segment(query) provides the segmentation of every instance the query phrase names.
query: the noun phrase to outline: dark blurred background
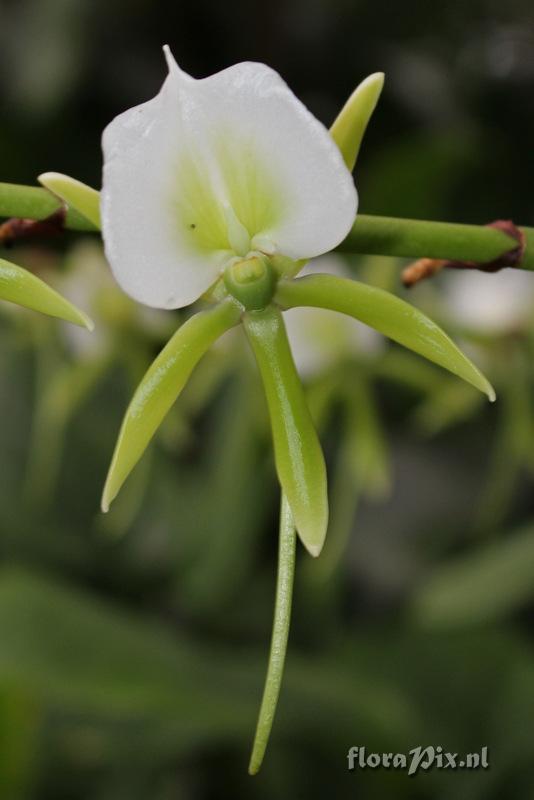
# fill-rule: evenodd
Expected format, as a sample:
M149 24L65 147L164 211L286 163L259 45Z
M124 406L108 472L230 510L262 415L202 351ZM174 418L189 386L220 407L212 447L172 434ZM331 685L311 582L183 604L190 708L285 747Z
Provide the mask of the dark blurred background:
M458 380L394 346L308 312L294 331L295 350L329 463L332 511L331 538L317 563L299 552L293 621L285 682L264 769L253 780L245 774L269 645L276 562L277 493L264 403L252 361L239 337L230 336L206 358L108 516L99 514L99 496L122 414L140 376L178 323L181 315L146 311L122 296L110 278L97 238L69 235L58 241L16 247L2 256L33 269L87 310L98 324L94 337L2 303L0 319L0 799L13 800L150 800L295 797L534 798L534 501L534 277L507 271L497 276L449 274L406 295L399 284L400 263L388 258L332 257L324 269L346 270L406 297L439 320L485 370L499 393L493 407ZM373 70L386 72L386 87L361 151L356 178L363 213L483 223L500 217L533 226L534 9L530 0L392 3L381 0L273 0L263 3L158 2L139 0L0 0L1 181L33 184L41 171L56 170L100 186L100 131L116 114L156 94L166 73L161 46L168 42L182 68L199 78L242 60L262 61L277 69L311 110L328 125L356 84ZM349 746L396 753L431 744L461 754L489 747L489 770L430 770L413 778L392 769L347 771Z

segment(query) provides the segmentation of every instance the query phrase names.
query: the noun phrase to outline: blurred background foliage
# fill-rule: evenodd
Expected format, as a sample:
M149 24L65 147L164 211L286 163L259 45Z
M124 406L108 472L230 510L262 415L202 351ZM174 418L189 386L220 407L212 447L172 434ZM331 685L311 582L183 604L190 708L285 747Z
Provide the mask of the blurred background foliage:
M534 606L534 277L508 271L499 275L447 274L405 296L439 320L487 372L499 395L494 407L462 382L354 325L310 311L287 313L290 332L329 463L332 521L327 547L316 563L300 552L287 674L269 753L260 776L248 779L246 765L261 691L271 623L276 551L277 494L265 407L253 365L240 337L231 334L201 363L187 389L108 516L99 514L99 497L122 413L141 374L183 315L144 310L120 294L110 279L97 240L70 235L59 241L14 248L7 257L43 275L93 316L98 330L91 336L3 303L0 317L0 798L7 800L168 800L176 798L285 797L529 798L533 796L534 655L532 613ZM387 72L386 88L362 151L356 177L363 212L482 223L502 217L534 225L532 179L534 128L534 11L531 0L443 2L360 0L272 0L262 3L99 0L0 0L1 180L33 183L37 174L52 168L99 186L101 129L115 114L155 94L165 73L160 46L168 41L182 67L200 77L244 59L264 61L277 69L315 114L328 124L359 79L376 69ZM433 771L411 778L391 770L347 772L346 752L351 745L403 753L421 743L461 753L489 746L490 771ZM386 258L332 258L324 269L346 271L400 294L400 263Z

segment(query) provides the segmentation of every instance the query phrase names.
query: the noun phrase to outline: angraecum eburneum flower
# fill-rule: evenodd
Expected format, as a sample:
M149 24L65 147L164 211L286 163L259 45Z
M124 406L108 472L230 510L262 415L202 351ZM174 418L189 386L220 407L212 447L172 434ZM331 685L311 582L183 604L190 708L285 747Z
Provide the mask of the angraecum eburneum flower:
M342 242L356 221L357 195L351 174L366 127L383 87L383 73L371 74L353 93L329 130L311 114L274 70L260 63L241 63L198 81L181 70L166 47L168 76L155 98L117 116L103 132L104 170L101 196L74 180L51 172L41 177L42 183L102 228L106 254L116 280L127 294L144 304L163 309L182 308L202 299L207 308L189 316L162 350L142 380L125 415L103 493L102 506L106 511L205 352L225 332L241 323L253 351L264 387L271 422L276 469L282 492L278 584L271 657L250 767L251 773L259 770L270 731L280 685L287 638L297 532L310 555L320 555L329 522L325 461L293 359L283 319L284 311L298 306L319 307L346 314L446 368L493 397L491 385L442 330L413 306L378 288L331 274L296 275L309 259L330 252Z

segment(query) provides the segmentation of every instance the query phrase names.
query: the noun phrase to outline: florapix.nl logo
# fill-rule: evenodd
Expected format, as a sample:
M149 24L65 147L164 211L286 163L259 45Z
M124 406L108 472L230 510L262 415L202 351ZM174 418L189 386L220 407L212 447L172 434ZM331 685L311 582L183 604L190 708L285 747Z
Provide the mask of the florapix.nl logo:
M420 771L427 771L431 769L448 769L453 770L476 769L487 769L489 765L488 747L483 745L478 752L462 754L447 751L441 746L416 746L407 753L387 753L367 752L365 746L351 746L347 753L348 771L364 769L391 769L405 771L412 777Z

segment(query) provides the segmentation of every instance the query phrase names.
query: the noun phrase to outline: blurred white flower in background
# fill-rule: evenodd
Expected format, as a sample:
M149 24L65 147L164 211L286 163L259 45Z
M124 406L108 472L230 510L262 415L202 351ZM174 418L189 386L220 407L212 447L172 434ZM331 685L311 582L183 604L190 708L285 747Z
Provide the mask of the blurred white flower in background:
M493 274L472 270L467 270L449 275L442 288L444 300L453 321L465 328L477 330L482 333L497 334L524 327L534 312L534 283L530 272L509 268Z
M71 301L86 309L95 321L95 329L91 336L79 336L80 331L71 325L61 324L63 334L69 348L77 358L103 356L109 348L111 339L124 327L132 327L144 333L151 339L164 339L176 325L176 315L170 312L150 308L137 303L124 294L115 282L105 257L102 245L96 240L88 238L78 242L70 251L66 258L65 271L51 280L55 288Z

